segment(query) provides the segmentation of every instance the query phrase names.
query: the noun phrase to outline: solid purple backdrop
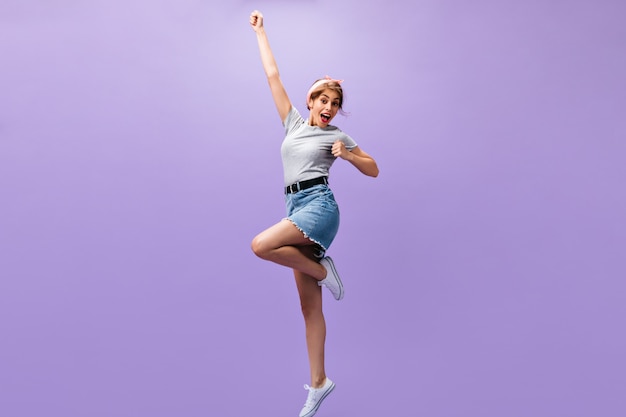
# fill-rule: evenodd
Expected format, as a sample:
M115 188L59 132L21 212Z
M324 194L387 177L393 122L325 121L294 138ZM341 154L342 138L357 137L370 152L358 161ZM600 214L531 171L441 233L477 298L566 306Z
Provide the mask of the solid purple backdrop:
M289 97L304 114L304 94L312 81L326 74L345 80L347 116L334 121L377 159L382 173L378 179L367 178L343 161L337 161L330 178L343 214L340 232L331 251L348 289L341 304L326 296L328 373L338 385L318 416L621 417L626 413L625 313L626 110L626 7L621 1L308 1L92 0L1 0L0 11L0 415L14 417L295 416L304 401L308 372L302 320L291 271L257 259L248 248L252 236L284 216L279 148L283 132L269 93L248 17L252 9L261 9Z

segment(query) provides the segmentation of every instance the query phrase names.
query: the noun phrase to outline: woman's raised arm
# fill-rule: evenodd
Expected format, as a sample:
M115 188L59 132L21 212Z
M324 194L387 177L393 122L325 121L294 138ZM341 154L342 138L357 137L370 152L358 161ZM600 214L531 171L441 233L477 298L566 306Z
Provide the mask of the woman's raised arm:
M282 122L284 121L292 106L281 80L277 65L269 44L268 38L263 25L263 17L261 13L255 10L250 14L250 23L254 31L256 32L262 64L267 77L270 88L275 104Z

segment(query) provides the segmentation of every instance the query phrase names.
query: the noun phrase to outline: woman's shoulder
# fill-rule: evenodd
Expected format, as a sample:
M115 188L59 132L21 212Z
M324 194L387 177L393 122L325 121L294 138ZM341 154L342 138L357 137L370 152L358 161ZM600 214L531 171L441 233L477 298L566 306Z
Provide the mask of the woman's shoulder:
M283 122L284 127L288 130L292 129L304 123L305 121L296 108L292 105L288 113Z

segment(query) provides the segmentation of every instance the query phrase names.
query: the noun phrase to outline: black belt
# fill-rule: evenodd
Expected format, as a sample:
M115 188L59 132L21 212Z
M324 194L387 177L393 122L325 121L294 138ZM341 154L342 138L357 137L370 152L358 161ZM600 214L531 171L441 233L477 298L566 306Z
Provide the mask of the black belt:
M295 193L302 190L313 187L313 186L323 184L328 185L328 180L326 176L316 178L312 179L298 182L290 185L290 186L285 187L285 194Z

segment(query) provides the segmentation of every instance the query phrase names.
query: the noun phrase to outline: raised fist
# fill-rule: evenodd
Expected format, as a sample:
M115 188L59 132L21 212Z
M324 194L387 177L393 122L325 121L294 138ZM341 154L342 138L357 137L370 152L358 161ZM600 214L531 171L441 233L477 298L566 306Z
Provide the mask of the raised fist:
M250 23L253 29L256 31L263 27L263 17L262 13L257 10L256 10L251 13L250 18Z

